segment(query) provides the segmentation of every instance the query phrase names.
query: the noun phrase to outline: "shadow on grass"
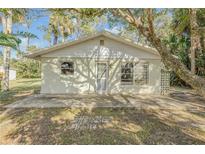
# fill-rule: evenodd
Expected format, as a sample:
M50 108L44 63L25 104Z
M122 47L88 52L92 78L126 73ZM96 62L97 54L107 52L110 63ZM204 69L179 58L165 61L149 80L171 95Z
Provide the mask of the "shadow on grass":
M4 106L5 105L10 104L14 102L25 98L34 94L36 94L40 93L39 87L37 86L35 87L31 90L25 89L27 88L23 89L17 89L9 91L3 92L0 93L0 107Z
M81 102L85 103L88 102L106 103L113 102L117 105L130 103L130 100L136 100L144 104L151 106L163 107L163 105L170 106L173 108L178 107L183 103L188 106L183 110L156 109L156 110L141 109L133 107L111 108L97 108L95 103L93 105L92 109L81 108L77 109L63 108L49 108L43 109L31 108L27 109L23 108L15 109L4 109L4 117L0 119L0 129L10 127L10 125L14 125L13 129L3 134L1 132L2 138L1 144L205 144L204 113L203 106L203 98L198 98L198 96L183 93L177 94L172 93L169 97L161 97L153 99L145 97L139 96L134 97L130 96L121 95L121 98L112 97L112 95L103 97L94 97L90 96L87 98L79 96L76 97L72 96L70 97L77 102ZM105 125L96 129L83 129L78 130L70 129L71 127L72 121L78 117L86 116L94 118L99 115L103 117L111 117L112 121ZM12 92L5 95L5 97L13 99L15 93ZM187 109L192 109L197 106L201 109L191 111ZM66 100L70 98L62 98ZM19 98L23 98L20 95Z
M204 106L205 102L205 98L202 97L196 94L194 94L190 92L183 92L177 91L169 94L170 98L177 99L175 100L183 101L188 102L186 101L193 102L202 103Z
M91 110L87 109L78 109L78 111L74 110L75 109L61 108L55 109L17 109L7 112L7 118L16 124L15 130L13 130L4 136L8 139L15 141L15 144L204 144L204 142L186 133L184 133L182 129L173 125L172 126L167 124L167 121L163 121L158 117L153 114L143 110L138 110L134 108L95 108ZM105 116L110 116L113 120L107 125L97 129L93 129L77 130L70 129L71 121L75 118L81 116L89 116L94 117L98 115ZM67 117L65 116L70 115Z

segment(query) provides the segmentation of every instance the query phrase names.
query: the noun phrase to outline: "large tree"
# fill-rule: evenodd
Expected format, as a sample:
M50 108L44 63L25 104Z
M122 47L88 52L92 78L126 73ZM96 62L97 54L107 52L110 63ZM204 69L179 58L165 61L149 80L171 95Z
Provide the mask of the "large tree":
M201 49L201 45L200 40L199 27L197 21L197 9L189 9L190 15L190 30L191 36L190 34L191 38L191 50L190 48L191 52L191 71L194 75L196 72L196 63L195 65L196 54L200 54L199 53Z
M199 33L200 28L198 24L199 20L200 22L199 17L201 17L203 15L203 11L199 16L199 14L201 11L201 9L196 9L192 8L194 9L173 9L174 14L173 17L174 21L173 22L173 27L175 32L178 36L178 37L182 36L189 37L190 39L190 49L189 54L190 52L191 71L193 74L197 74L196 69L197 68L196 63L197 58L200 56L201 52L201 46L200 37L201 37Z
M170 49L162 39L162 37L157 34L156 31L156 25L155 21L156 17L160 14L161 10L159 9L144 9L139 11L139 9L107 9L109 10L101 9L88 9L86 12L86 9L72 9L72 10L82 14L85 16L89 17L94 15L98 16L104 12L111 12L114 16L119 17L125 21L131 26L135 28L139 33L147 39L150 43L159 53L165 66L173 71L183 80L196 90L197 93L203 96L205 96L205 79L192 73L179 59L179 58L172 54L171 50ZM196 16L192 17L196 19Z
M21 43L21 40L16 37L16 36L9 34L0 33L0 46L10 47L14 49L17 49L18 48L20 43Z
M22 20L23 13L23 9L2 9L0 10L1 14L1 21L4 35L11 36L12 34L12 29L13 21ZM4 46L3 51L3 67L4 71L3 82L3 90L5 91L9 90L9 73L10 61L11 47L9 46Z
M58 43L59 35L61 38L61 42L65 42L66 39L68 35L70 35L73 31L73 25L72 18L71 14L65 12L64 9L49 9L50 14L49 17L49 24L47 29L49 33L51 33L53 36L53 45L57 44Z
M3 52L3 66L4 70L3 81L3 90L5 91L9 90L9 68L10 56L11 48L9 47L4 47ZM13 13L11 9L7 10L5 10L5 13L4 11L1 18L2 20L3 33L7 35L11 35L12 31L12 17Z
M131 25L137 29L143 36L147 38L147 39L151 44L159 53L162 59L162 61L166 66L167 67L172 70L183 80L191 86L196 90L198 94L205 96L205 79L199 76L193 74L179 59L170 52L170 50L157 34L156 34L154 22L155 16L157 13L157 11L152 9L144 9L144 11L142 15L138 16L135 14L135 10L133 9L113 9L112 11L115 15L120 17L126 21Z

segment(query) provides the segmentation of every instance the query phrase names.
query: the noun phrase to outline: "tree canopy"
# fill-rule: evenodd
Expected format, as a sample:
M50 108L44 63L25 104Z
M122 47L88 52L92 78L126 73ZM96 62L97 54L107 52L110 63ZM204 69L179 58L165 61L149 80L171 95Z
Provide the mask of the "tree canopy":
M94 33L98 31L108 30L119 35L128 37L138 43L149 45L157 50L161 56L163 62L167 68L173 71L172 78L175 84L177 82L184 85L189 85L196 90L200 94L205 96L205 60L204 39L205 13L204 9L120 9L69 9L49 9L37 10L38 14L48 17L48 25L38 25L44 34L44 39L53 44L59 43ZM32 16L28 12L32 10L16 10L20 15L24 14L25 23L28 25L32 25ZM29 32L30 26L27 26L27 31L20 33L29 38L30 39L36 39L36 37ZM15 15L12 19L19 24L23 24L22 20L16 20L20 17ZM9 36L10 40L19 41L12 36ZM6 15L6 10L0 10ZM34 15L33 19L38 17Z

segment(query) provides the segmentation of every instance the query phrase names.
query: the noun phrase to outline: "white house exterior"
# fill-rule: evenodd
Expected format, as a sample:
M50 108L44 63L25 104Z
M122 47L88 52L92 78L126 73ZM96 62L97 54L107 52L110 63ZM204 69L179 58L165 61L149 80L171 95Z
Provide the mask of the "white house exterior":
M16 70L12 69L9 69L9 80L16 80ZM1 73L5 72L3 70L3 66L0 66L0 73Z
M62 44L36 52L27 56L31 58L39 60L42 62L42 78L41 93L46 94L55 94L78 93L115 93L160 94L162 89L161 76L161 71L163 64L161 63L161 59L158 53L154 50L150 48L137 45L131 41L109 33L105 32L71 42Z

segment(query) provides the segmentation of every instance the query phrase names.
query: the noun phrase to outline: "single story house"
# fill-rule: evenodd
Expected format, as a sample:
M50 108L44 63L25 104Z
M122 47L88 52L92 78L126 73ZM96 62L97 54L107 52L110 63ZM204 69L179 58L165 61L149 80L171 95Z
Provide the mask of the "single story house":
M9 71L9 80L16 80L16 70L12 68L10 68ZM0 73L3 73L4 71L3 66L0 66Z
M70 42L64 43L48 48L43 49L34 53L28 55L26 57L42 61L42 77L41 94L55 94L78 93L113 93L156 94L165 93L169 87L169 73L166 72L162 63L161 58L157 51L149 47L142 46L135 43L134 42L108 32L103 32L90 36L86 37Z

